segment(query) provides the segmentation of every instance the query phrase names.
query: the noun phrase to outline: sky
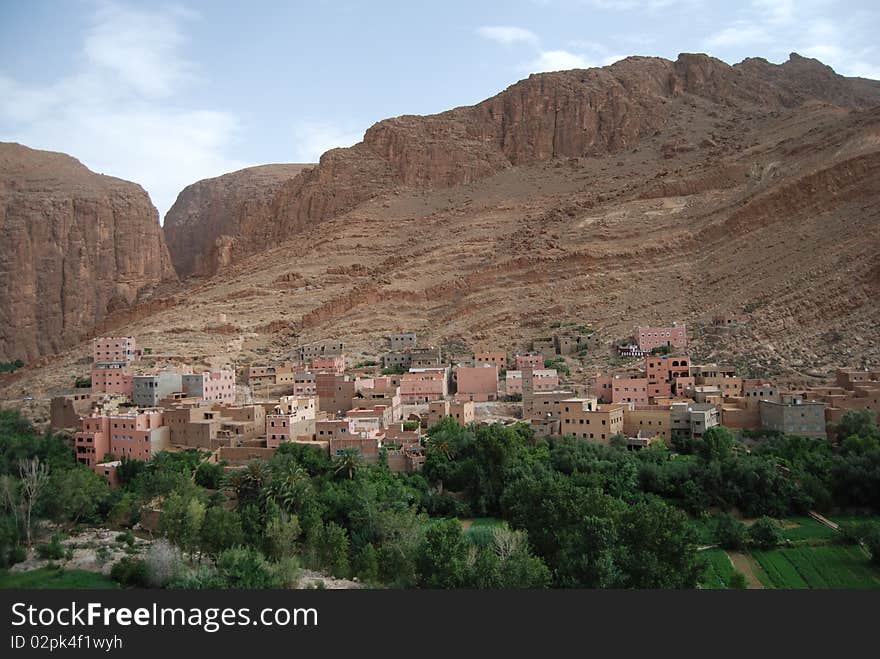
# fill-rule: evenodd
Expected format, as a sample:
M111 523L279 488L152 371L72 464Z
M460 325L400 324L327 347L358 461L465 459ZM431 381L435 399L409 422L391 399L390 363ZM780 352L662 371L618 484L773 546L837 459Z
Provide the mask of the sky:
M535 72L608 65L631 54L674 58L681 52L706 52L731 64L752 56L780 64L793 52L823 60L840 74L880 79L880 3L824 0L745 0L741 2L698 0L535 0L415 2L411 0L210 1L146 2L115 0L0 0L0 140L71 154L93 170L136 182L146 188L162 217L182 189L190 183L252 165L282 162L316 162L324 150L357 143L370 125L389 116L432 113L481 101Z

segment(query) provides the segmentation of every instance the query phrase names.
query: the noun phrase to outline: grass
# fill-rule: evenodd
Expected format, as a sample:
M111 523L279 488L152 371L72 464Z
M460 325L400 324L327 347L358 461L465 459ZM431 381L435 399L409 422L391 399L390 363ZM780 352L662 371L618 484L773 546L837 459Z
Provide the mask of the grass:
M710 549L698 553L700 557L706 560L706 567L700 580L700 587L708 589L724 589L728 588L730 579L734 573L735 569L730 559L725 551L721 549Z
M495 518L474 518L470 520L470 525L464 533L465 538L473 545L480 546L487 546L493 541L494 533L494 529L504 524L503 520Z
M42 589L118 589L119 585L108 577L98 573L81 570L66 570L55 567L46 567L16 574L5 571L0 572L0 589L25 589L29 590Z
M839 524L850 523L880 522L880 516L862 515L836 515L832 516L826 516L832 521Z
M468 531L475 528L484 527L491 527L500 526L504 524L504 520L496 518L486 517L482 518L472 518L471 525Z
M810 517L791 517L779 521L785 524L795 524L798 526L785 527L784 525L781 529L783 536L790 541L799 543L813 541L823 541L832 540L838 536L838 532L824 525Z
M716 544L715 533L716 520L712 517L706 518L691 519L689 523L696 531L698 538L699 545L709 545Z
M856 546L825 545L827 546L803 546L765 551L754 551L753 554L774 588L796 589L880 589L880 570L873 566L863 550Z

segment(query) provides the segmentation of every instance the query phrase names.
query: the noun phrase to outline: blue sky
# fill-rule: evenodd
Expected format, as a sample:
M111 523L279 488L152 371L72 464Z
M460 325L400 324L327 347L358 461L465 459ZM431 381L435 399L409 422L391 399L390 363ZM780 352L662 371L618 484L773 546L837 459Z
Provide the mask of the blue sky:
M781 63L791 51L821 59L840 73L880 79L880 9L875 2L836 2L829 0L754 0L737 3L694 0L509 0L502 2L331 1L285 2L180 1L173 3L109 0L0 0L0 140L69 153L97 171L142 183L163 215L186 184L250 165L274 162L314 162L325 149L356 143L371 124L390 115L431 113L484 100L532 72L605 65L632 54L675 58L679 52L707 52L733 64L752 55Z

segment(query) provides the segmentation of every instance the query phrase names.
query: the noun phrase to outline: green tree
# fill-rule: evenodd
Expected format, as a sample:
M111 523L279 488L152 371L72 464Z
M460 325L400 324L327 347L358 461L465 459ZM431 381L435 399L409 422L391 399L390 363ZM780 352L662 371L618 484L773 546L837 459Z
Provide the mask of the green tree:
M201 551L213 559L226 550L243 543L244 537L239 516L234 512L226 509L221 506L212 506L206 510L200 532L201 536L200 543Z
M319 537L317 541L318 557L320 564L334 575L343 578L348 576L349 568L349 550L350 542L347 530L334 522L328 522L319 531Z
M609 440L609 444L611 448L618 450L626 450L628 445L626 436L623 433L619 432L611 436Z
M651 588L676 589L696 587L703 568L695 552L697 541L696 532L684 513L660 500L653 498L627 507L620 516L618 523L620 540L623 547L619 552L619 562L621 574L619 585L628 588Z
M237 547L224 551L217 560L217 571L226 589L265 589L276 588L281 585L271 566L259 551L248 547Z
M747 528L743 523L727 513L718 516L715 526L715 537L719 545L726 549L737 550L743 548L747 541Z
M379 568L378 555L373 545L369 543L361 548L356 555L353 564L354 571L361 580L367 583L372 583L378 580Z
M870 554L872 563L880 567L880 523L874 522L862 524L860 531L862 536L862 541Z
M211 463L206 461L199 464L195 472L195 480L196 484L202 487L210 489L219 489L223 481L224 470L223 465Z
M755 546L762 549L771 549L782 543L784 538L775 522L769 517L763 516L748 528L748 536L751 543Z
M545 588L551 583L551 574L549 569L542 559L534 555L529 546L526 532L519 530L511 530L506 525L494 528L492 542L483 550L483 554L490 554L497 559L497 584L492 587L506 589L534 589Z
M53 472L49 477L49 481L43 501L43 506L46 513L55 520L71 522L75 524L81 521L99 522L99 510L102 503L110 494L109 487L104 479L89 468L78 465L71 469Z
M269 517L264 534L263 546L268 558L272 560L278 560L294 556L296 552L296 543L301 531L298 519L295 515L291 516L279 510Z
M728 582L728 587L731 589L747 589L747 580L744 574L738 571L734 571L731 576Z
M852 437L856 437L865 440L869 440L880 441L880 432L877 425L874 412L870 410L864 409L862 410L849 410L842 416L840 421L834 428L835 432L840 440L845 440Z
M426 531L417 562L420 585L426 588L450 589L464 586L467 578L468 544L463 535L461 524L457 519L445 519L432 522Z
M335 473L345 475L348 479L352 479L362 464L358 451L354 449L344 449L341 455L337 457L336 462Z
M197 497L185 497L175 492L170 495L166 500L160 516L159 529L160 533L183 550L193 555L198 548L201 540L201 531L206 512L206 506Z
M695 449L698 455L704 460L708 462L717 461L722 461L730 458L736 440L728 429L722 426L716 426L709 429L705 432L701 441L695 442Z

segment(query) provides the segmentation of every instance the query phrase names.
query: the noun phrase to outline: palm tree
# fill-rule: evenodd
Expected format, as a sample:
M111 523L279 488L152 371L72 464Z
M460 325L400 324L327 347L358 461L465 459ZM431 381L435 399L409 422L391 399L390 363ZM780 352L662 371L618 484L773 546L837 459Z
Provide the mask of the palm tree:
M289 467L286 474L271 481L266 489L266 499L276 504L285 512L294 513L300 508L305 500L311 484L308 472L297 464Z
M352 479L355 473L360 466L360 460L359 453L353 449L344 449L338 458L335 473L346 473L348 478Z
M429 446L444 455L447 460L451 460L455 456L455 451L446 435L441 435L437 437L432 437L429 441Z

